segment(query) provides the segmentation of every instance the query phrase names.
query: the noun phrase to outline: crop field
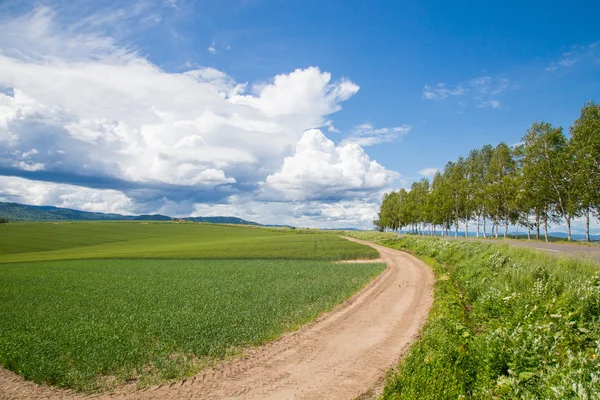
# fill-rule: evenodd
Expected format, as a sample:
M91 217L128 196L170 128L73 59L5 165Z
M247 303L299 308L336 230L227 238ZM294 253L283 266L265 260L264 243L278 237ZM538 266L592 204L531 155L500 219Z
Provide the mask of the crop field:
M378 253L370 247L353 243L335 236L314 234L298 235L286 230L270 230L247 227L186 223L102 222L62 222L58 223L24 223L8 224L0 227L0 262L15 262L102 258L145 258L260 259L303 259L336 260L366 258L378 258Z
M337 264L330 261L336 259L377 257L375 250L331 235L297 235L253 228L191 224L94 223L6 224L0 230L0 364L32 381L89 392L106 389L130 382L143 386L192 375L207 365L237 354L245 347L264 343L300 326L343 301L365 285L385 268L384 264Z

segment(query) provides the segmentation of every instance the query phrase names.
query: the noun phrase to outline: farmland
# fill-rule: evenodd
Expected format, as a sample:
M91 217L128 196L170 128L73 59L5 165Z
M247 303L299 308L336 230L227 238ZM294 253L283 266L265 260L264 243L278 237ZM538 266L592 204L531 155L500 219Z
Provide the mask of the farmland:
M62 222L58 223L25 223L7 224L0 229L0 262L15 262L103 258L133 258L272 259L305 259L334 260L368 258L377 258L377 252L368 247L352 243L335 236L314 234L298 235L286 230L266 230L247 227L187 223L181 224L165 223L115 222Z
M384 264L335 264L331 260L378 257L376 250L330 235L303 235L252 228L190 224L111 222L80 223L8 224L0 229L0 345L0 364L32 381L89 392L106 389L130 382L142 386L192 375L205 366L241 352L245 347L262 344L302 325L346 299L384 269Z

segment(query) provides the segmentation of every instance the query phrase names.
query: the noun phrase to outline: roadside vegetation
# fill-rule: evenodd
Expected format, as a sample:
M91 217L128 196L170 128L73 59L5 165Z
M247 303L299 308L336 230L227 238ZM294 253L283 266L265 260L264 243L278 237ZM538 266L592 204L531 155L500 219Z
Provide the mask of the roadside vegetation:
M298 234L246 227L193 224L121 222L6 224L0 232L0 365L36 382L87 392L109 389L127 383L144 386L190 376L206 366L240 353L245 347L258 345L276 338L283 332L295 329L342 302L365 285L386 267L382 263L338 264L330 261L359 258L374 259L379 254L371 248L330 235Z
M434 304L420 338L412 346L396 370L388 376L382 399L455 399L460 398L591 399L600 398L600 269L595 262L569 258L558 258L530 250L498 244L459 241L411 236L392 238L381 236L381 244L415 254L431 266L436 275ZM347 233L358 238L373 238L373 233Z
M394 230L405 229L423 235L450 235L452 230L457 237L460 224L464 225L465 237L469 235L469 229L476 232L476 237L498 237L502 227L504 238L508 235L509 226L539 240L541 228L547 241L550 224L560 221L567 226L568 240L571 240L571 224L574 218L584 217L586 222L586 238L590 242L589 227L591 218L600 218L600 105L591 102L584 105L580 116L571 127L568 137L563 133L563 129L544 122L535 122L518 145L512 147L502 142L495 147L488 145L472 150L466 158L447 163L443 171L438 171L431 181L424 179L413 183L409 191L402 189L384 196L378 219L374 223L381 230L390 229Z

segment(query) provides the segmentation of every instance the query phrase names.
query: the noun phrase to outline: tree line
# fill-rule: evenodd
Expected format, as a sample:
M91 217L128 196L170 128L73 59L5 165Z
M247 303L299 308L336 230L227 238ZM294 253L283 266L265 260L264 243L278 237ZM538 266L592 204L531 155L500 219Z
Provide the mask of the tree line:
M506 238L510 226L525 230L529 239L533 233L538 240L542 228L547 242L549 225L560 221L567 226L568 240L572 240L571 225L574 218L584 217L586 222L586 239L590 241L589 230L590 218L600 218L600 104L589 102L583 106L580 116L569 129L569 134L565 135L562 128L546 122L536 122L529 129L518 145L510 146L502 142L496 146L486 145L479 149L472 149L467 156L447 163L443 171L438 171L431 181L425 178L412 184L410 190L402 189L384 194L378 218L373 224L380 230L394 230L405 229L417 234L437 235L439 231L442 236L451 235L451 228L458 237L459 225L463 225L466 237L471 227L476 226L476 237L498 237L500 228Z

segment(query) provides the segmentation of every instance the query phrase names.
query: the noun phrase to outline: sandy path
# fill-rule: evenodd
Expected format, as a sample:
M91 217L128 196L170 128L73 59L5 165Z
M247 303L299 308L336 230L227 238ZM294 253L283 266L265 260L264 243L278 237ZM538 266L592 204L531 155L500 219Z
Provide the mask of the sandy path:
M240 359L224 363L215 369L202 372L195 377L163 386L135 392L125 386L120 392L86 397L97 399L335 399L352 399L381 384L387 371L395 365L423 326L433 301L432 286L434 279L430 269L414 257L399 251L365 242L361 242L377 249L389 267L363 290L333 311L301 329L262 347L249 351ZM33 384L6 370L0 370L0 399L80 398L85 396Z

